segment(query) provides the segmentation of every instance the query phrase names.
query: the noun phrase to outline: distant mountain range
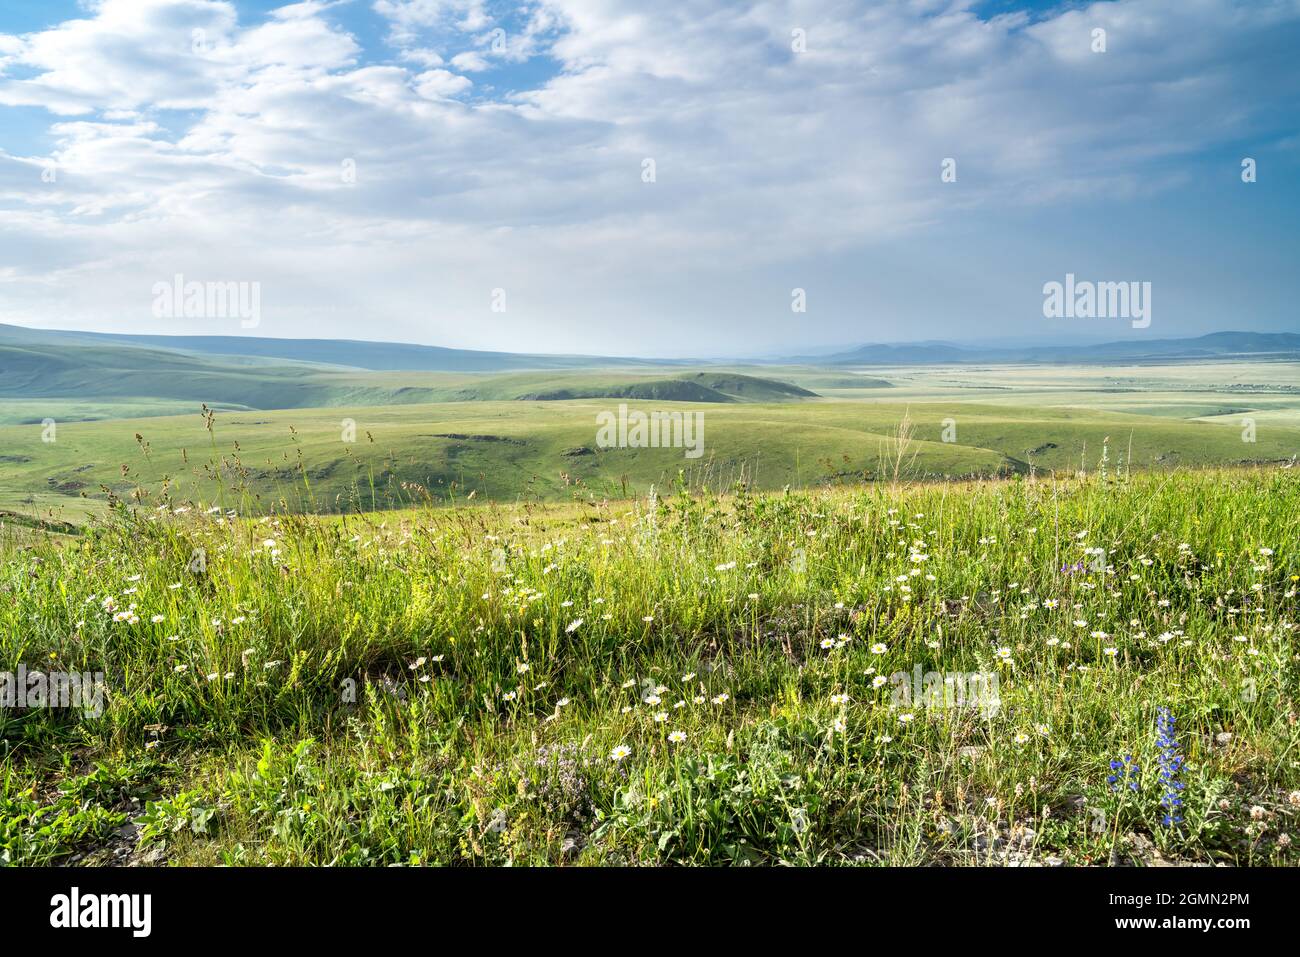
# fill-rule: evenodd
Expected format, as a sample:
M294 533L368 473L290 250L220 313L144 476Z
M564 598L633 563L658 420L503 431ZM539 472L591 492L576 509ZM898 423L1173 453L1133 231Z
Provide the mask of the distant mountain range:
M50 360L64 369L79 356L102 367L165 371L170 366L184 367L199 358L210 372L212 356L241 367L297 363L374 371L493 372L740 365L872 366L980 363L1102 363L1244 357L1269 358L1300 358L1300 333L1219 332L1192 338L1120 341L1089 345L978 348L939 341L910 343L878 343L828 355L783 357L756 362L658 359L602 356L534 354L480 351L411 344L357 340L264 338L260 337L134 335L35 329L0 324L0 351L18 349L47 352ZM24 368L34 377L40 373L30 354Z
M973 363L1109 363L1119 361L1165 360L1244 357L1300 358L1300 334L1225 331L1192 338L1122 341L1088 345L1066 345L1012 348L975 348L940 342L865 345L849 351L797 360L811 364L832 366Z

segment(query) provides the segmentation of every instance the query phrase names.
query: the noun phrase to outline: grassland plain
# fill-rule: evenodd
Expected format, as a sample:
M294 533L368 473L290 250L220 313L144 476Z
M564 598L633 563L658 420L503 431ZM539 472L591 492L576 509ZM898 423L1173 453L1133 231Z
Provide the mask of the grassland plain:
M807 864L1194 863L1295 864L1300 810L1300 727L1296 633L1300 470L1276 466L912 485L905 482L721 497L684 488L629 504L463 506L364 515L240 517L229 511L120 503L78 535L42 535L6 526L0 552L0 666L103 674L103 711L1 710L0 858L9 863L448 864ZM899 674L996 675L997 708L961 706L940 695L900 699Z
M1260 418L1249 443L1237 416L1202 422L1170 415L1089 409L1045 397L973 402L968 391L960 398L902 402L825 399L791 402L682 403L610 398L551 401L471 401L385 407L243 411L57 424L53 442L40 423L0 427L0 508L76 521L114 497L150 504L186 499L217 502L245 513L284 510L333 512L396 508L429 501L448 503L473 495L479 500L598 500L641 495L674 482L681 470L693 486L723 491L741 479L758 488L808 487L887 477L901 467L910 475L936 478L1076 471L1095 467L1106 445L1112 467L1167 468L1290 460L1300 449L1300 417L1287 412ZM623 401L632 409L704 414L704 455L688 460L679 448L599 448L595 418ZM1185 415L1223 408L1197 402ZM908 440L903 462L898 461L900 429Z

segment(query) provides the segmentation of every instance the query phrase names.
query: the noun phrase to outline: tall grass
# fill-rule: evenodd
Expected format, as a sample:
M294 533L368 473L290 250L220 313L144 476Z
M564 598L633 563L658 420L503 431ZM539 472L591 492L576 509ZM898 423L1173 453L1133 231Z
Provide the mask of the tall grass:
M16 863L131 857L202 863L986 863L1168 859L1294 863L1289 835L1300 813L1295 636L1299 486L1293 470L1259 470L1126 475L1125 480L1014 481L908 487L905 482L824 492L718 497L678 494L625 506L420 509L358 517L277 516L247 521L220 509L134 511L122 504L80 537L10 534L0 547L0 670L103 671L108 703L100 717L54 710L0 711L0 857ZM887 675L921 672L996 673L1001 700L995 710L896 702ZM1156 773L1156 708L1175 713L1186 762L1183 823L1164 826ZM1139 790L1117 793L1107 781L1110 761L1131 753L1143 770Z

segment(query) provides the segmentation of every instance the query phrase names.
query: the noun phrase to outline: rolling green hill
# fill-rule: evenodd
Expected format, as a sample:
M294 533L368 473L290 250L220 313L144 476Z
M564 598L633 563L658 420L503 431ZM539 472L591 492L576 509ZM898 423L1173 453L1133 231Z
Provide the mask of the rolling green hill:
M1066 472L1105 467L1151 469L1291 460L1300 450L1300 365L1272 359L1117 365L1005 364L889 367L883 378L818 367L582 368L485 372L361 369L253 355L208 355L84 334L43 333L0 326L0 507L25 512L98 510L109 497L136 498L143 504L225 501L249 512L279 508L332 511L397 507L427 498L441 502L468 495L498 501L620 497L673 483L681 472L692 486L725 489L740 481L766 489L908 476L922 478ZM668 411L703 415L703 455L689 459L682 448L600 448L596 417L622 405L641 412ZM910 440L898 441L903 422L911 423ZM214 410L209 433L200 405Z
M131 335L55 330L39 330L0 324L0 343L37 344L59 347L80 346L178 351L190 355L220 357L224 363L235 357L277 361L290 361L380 371L432 371L473 372L589 368L671 366L692 364L684 361L571 355L522 354L456 349L404 343L347 340L285 339L264 337Z
M51 418L67 420L134 417L144 414L172 414L204 405L232 410L317 408L481 401L553 401L583 398L613 398L714 403L795 401L816 396L815 392L781 381L733 373L683 377L601 372L470 374L343 371L302 364L272 364L237 358L229 365L214 357L192 357L151 350L70 346L17 348L0 346L0 424L24 424Z
M517 399L544 401L590 398L622 398L661 401L725 403L732 402L778 402L817 397L815 392L785 382L736 373L699 372L668 378L654 378L630 382L607 382L595 381L558 388L553 386L544 390L514 395Z
M396 507L428 499L443 502L467 496L498 501L618 498L672 485L681 471L692 486L725 489L742 480L760 488L800 487L893 478L893 462L901 458L900 476L922 478L1097 471L1105 448L1107 470L1154 469L1287 460L1300 448L1300 426L1262 421L1255 443L1244 443L1238 423L1221 424L1072 408L1051 409L951 403L687 403L626 401L636 409L703 413L704 455L690 460L681 448L597 448L596 415L614 407L610 399L542 402L467 402L364 408L215 413L210 433L202 415L59 424L54 442L43 442L40 425L0 427L0 505L30 514L63 505L62 518L113 495L153 507L164 501L222 502L249 512L280 508L327 511ZM912 439L899 456L897 433L905 418L914 424Z
M524 400L543 401L598 397L697 402L774 402L816 397L812 391L781 381L733 372L706 372L666 375L660 370L641 369L498 372L375 371L244 355L204 355L137 344L122 344L106 338L101 344L85 334L60 339L56 334L14 335L15 326L0 329L0 397L7 400L0 409L0 423L18 424L42 421L133 417L143 414L173 414L202 404L225 409L280 409L391 405L455 401Z
M816 393L808 389L772 379L734 373L701 371L682 375L679 379L697 384L727 396L743 401L769 402L816 397Z

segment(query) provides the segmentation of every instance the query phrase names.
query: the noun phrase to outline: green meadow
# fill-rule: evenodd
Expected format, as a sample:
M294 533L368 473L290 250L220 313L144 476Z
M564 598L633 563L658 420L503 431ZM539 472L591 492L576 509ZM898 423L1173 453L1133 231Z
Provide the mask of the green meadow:
M583 864L1088 865L1295 864L1300 792L1295 542L1300 541L1300 373L1292 362L1222 361L1100 367L1082 365L673 368L386 372L167 356L178 367L115 376L121 349L78 385L45 377L55 352L0 404L0 689L15 696L0 711L0 862L14 864ZM620 407L703 416L702 455L679 448L601 447L597 422Z
M332 393L330 407L259 409L214 404L206 416L197 403L185 414L151 414L175 412L177 400L141 399L99 405L75 399L27 399L4 406L10 424L0 425L0 509L74 520L118 498L146 506L187 500L261 514L277 510L350 512L469 499L501 501L588 501L633 497L683 479L694 488L724 491L741 482L756 489L808 488L881 479L900 472L917 479L1088 471L1097 468L1162 469L1288 461L1300 450L1300 376L1294 363L1220 363L1095 370L1089 367L883 368L851 372L796 368L699 373L659 370L647 373L351 373L372 383L356 392ZM600 448L596 441L598 416L624 403L630 410L701 413L704 453L695 459L674 448ZM376 382L409 399L431 391L454 401L369 405ZM703 400L678 401L684 390Z
M1300 495L1296 469L1091 471L1084 477L878 484L720 496L681 484L629 503L424 506L383 513L244 519L177 506L166 513L118 504L75 536L7 526L0 534L0 666L87 676L73 707L0 710L0 861L13 864L443 865L773 864L884 865L1295 864L1300 808L1300 725L1295 644Z

